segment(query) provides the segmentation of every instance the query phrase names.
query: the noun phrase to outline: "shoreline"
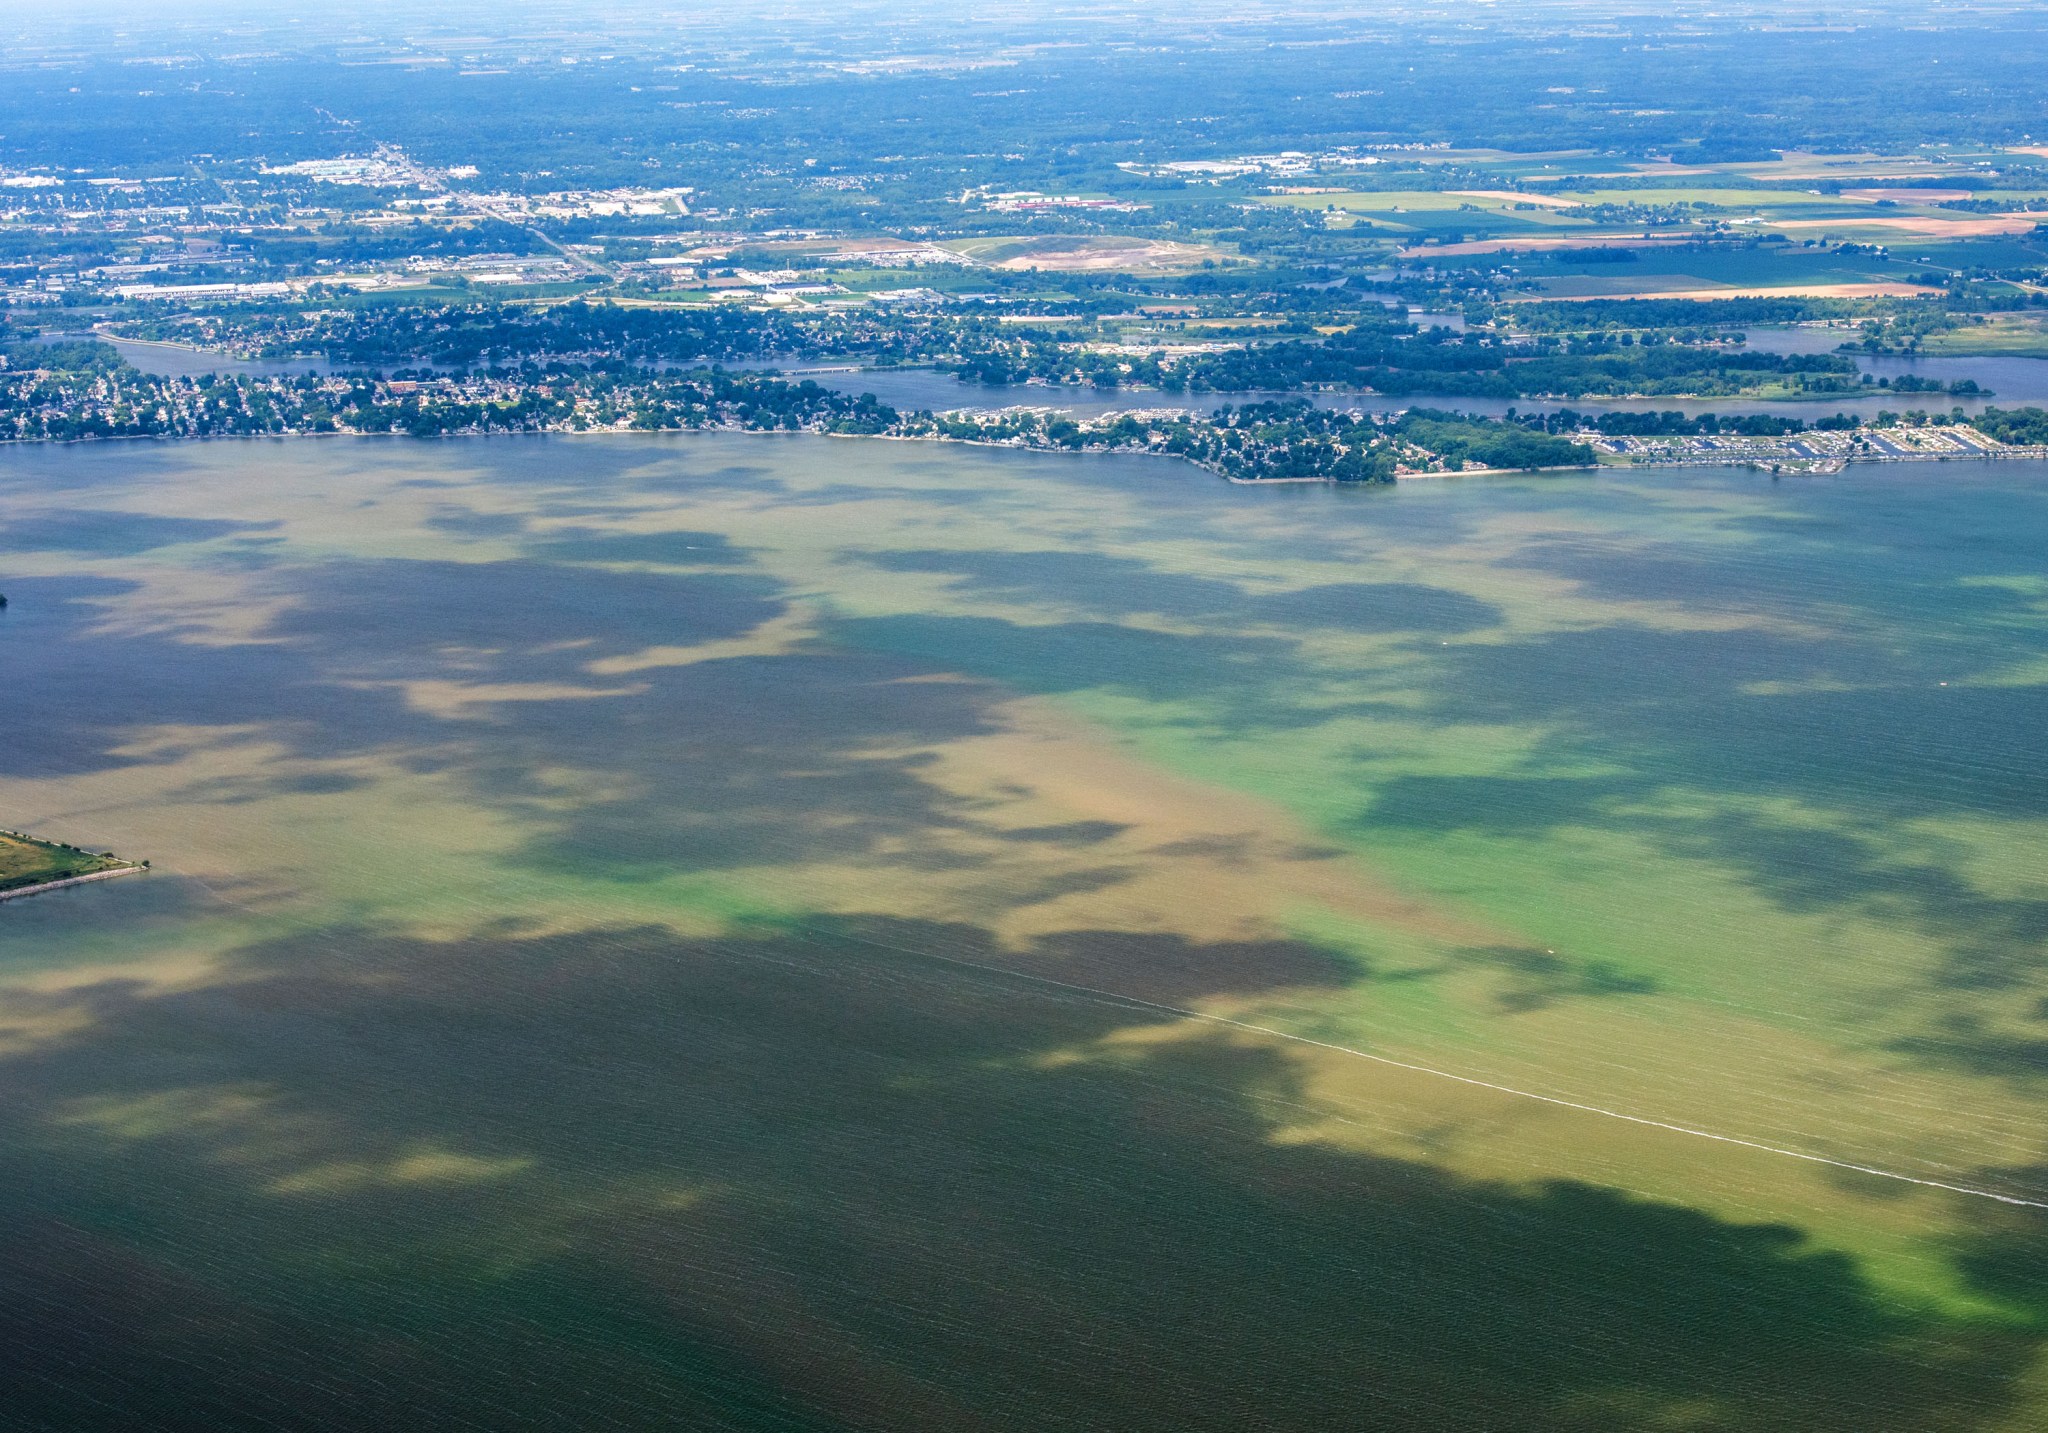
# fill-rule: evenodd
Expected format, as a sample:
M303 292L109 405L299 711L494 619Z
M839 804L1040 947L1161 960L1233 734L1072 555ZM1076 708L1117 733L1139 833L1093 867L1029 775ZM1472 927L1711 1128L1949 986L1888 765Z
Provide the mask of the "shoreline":
M1185 455L1137 448L1089 448L1039 447L1019 443L912 434L858 433L705 425L697 427L651 428L524 429L493 432L455 432L421 436L401 432L305 431L207 435L139 434L91 435L74 438L0 438L0 447L58 447L122 442L185 443L286 441L316 439L348 439L441 442L486 438L542 438L582 439L627 436L673 436L699 434L722 434L761 437L806 437L839 440L920 443L1078 457L1101 456L1129 456L1179 461L1238 486L1266 486L1306 483L1367 488L1393 485L1379 482L1346 482L1333 478L1309 477L1254 479L1234 477ZM1517 470L1499 469L1484 472L1561 471L1565 469ZM1453 474L1428 474L1419 476L1457 476ZM1583 466L1570 470L1591 471Z
M620 436L671 436L709 433L923 443L1072 456L1130 456L1177 460L1238 487L1313 485L1365 488L1392 487L1404 482L1469 477L1487 477L1663 467L1763 467L1770 459L1690 453L1681 459L1652 458L1648 461L1562 465L1528 468L1468 468L1456 471L1402 473L1389 482L1351 481L1315 476L1264 478L1240 478L1180 454L1137 448L1069 448L919 434L837 433L813 429L756 428L708 424L695 427L633 428L610 427L513 429L483 432L451 432L422 436L397 431L361 432L347 430L212 434L111 434L70 438L18 437L0 438L0 447L58 447L121 442L188 443L286 441L317 439L401 440L435 442L485 438L596 438ZM2004 446L1961 453L1829 455L1832 472L1851 466L1968 461L2048 461L2048 448ZM1809 461L1787 456L1785 463Z
M102 870L21 887L0 891L0 903L24 898L80 885L145 873L150 868L139 864L125 864Z
M1397 473L1395 483L1421 480L1425 481L1471 477L1519 476L1576 472L1589 473L1600 471L1602 464L1588 464L1558 465L1533 468L1469 468L1453 471Z

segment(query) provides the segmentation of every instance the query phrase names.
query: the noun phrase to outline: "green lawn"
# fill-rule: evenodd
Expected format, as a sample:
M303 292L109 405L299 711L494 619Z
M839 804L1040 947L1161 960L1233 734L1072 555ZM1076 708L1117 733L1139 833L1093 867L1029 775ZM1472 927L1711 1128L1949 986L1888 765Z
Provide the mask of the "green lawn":
M9 833L0 833L0 892L109 869L125 864L109 856L99 855L63 845L48 843Z

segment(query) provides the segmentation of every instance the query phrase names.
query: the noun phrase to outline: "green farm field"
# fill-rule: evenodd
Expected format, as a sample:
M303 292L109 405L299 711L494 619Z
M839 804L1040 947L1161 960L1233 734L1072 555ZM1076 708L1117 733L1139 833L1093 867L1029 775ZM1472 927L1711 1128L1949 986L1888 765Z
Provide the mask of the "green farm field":
M2012 236L1980 238L1966 241L1935 242L1907 237L1891 241L1891 251L1895 259L1954 268L1985 266L2022 268L2048 266L2048 238Z
M1793 189L1712 186L1705 185L1644 189L1626 188L1560 191L1557 196L1587 205L1638 205L1661 206L1703 204L1725 209L1757 210L1791 208L1803 210L1836 209L1844 213L1868 211L1869 205Z
M1568 210L1536 202L1535 197L1523 202L1438 191L1409 190L1401 191L1276 195L1262 201L1276 206L1318 210L1332 209L1372 219L1376 227L1421 230L1457 229L1484 233L1581 228L1589 223Z
M1676 292L1725 286L1741 288L1850 285L1908 282L1912 275L1901 266L1859 256L1841 255L1819 250L1771 246L1754 249L1709 250L1675 254L1647 251L1634 263L1587 263L1546 255L1516 255L1514 260L1524 276L1543 279L1546 291L1562 295L1638 292Z

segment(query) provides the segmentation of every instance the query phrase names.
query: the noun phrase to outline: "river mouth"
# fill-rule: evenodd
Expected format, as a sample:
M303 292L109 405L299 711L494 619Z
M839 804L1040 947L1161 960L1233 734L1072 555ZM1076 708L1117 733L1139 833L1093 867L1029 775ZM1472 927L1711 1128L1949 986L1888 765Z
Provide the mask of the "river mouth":
M2030 751L2048 708L2041 468L1976 462L1794 482L1704 470L1484 479L1375 492L1236 489L1176 464L781 436L701 435L16 448L0 455L2 823L155 863L152 874L0 907L0 1185L12 1347L138 1419L201 1426L197 1350L225 1350L249 1370L241 1398L318 1427L305 1385L340 1386L372 1411L390 1384L437 1412L614 1387L622 1423L724 1426L1330 1427L1390 1399L1409 1427L1641 1421L1711 1404L1731 1426L1938 1428L2020 1414L2041 1288L2024 1260L2047 1194L2039 1061L2048 794Z

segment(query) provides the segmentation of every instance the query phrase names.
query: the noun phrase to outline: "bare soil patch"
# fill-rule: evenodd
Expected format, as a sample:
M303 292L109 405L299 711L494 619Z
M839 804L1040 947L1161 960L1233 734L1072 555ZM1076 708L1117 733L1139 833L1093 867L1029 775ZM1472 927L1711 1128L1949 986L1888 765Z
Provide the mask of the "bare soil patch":
M1460 196L1509 203L1530 203L1549 208L1568 209L1583 207L1582 201L1565 199L1557 196L1504 190L1460 190L1451 192Z
M1090 240L1071 247L1055 243L1033 247L995 261L994 267L1009 270L1041 269L1074 272L1158 271L1190 269L1220 257L1217 251L1200 246L1168 241L1114 241Z

